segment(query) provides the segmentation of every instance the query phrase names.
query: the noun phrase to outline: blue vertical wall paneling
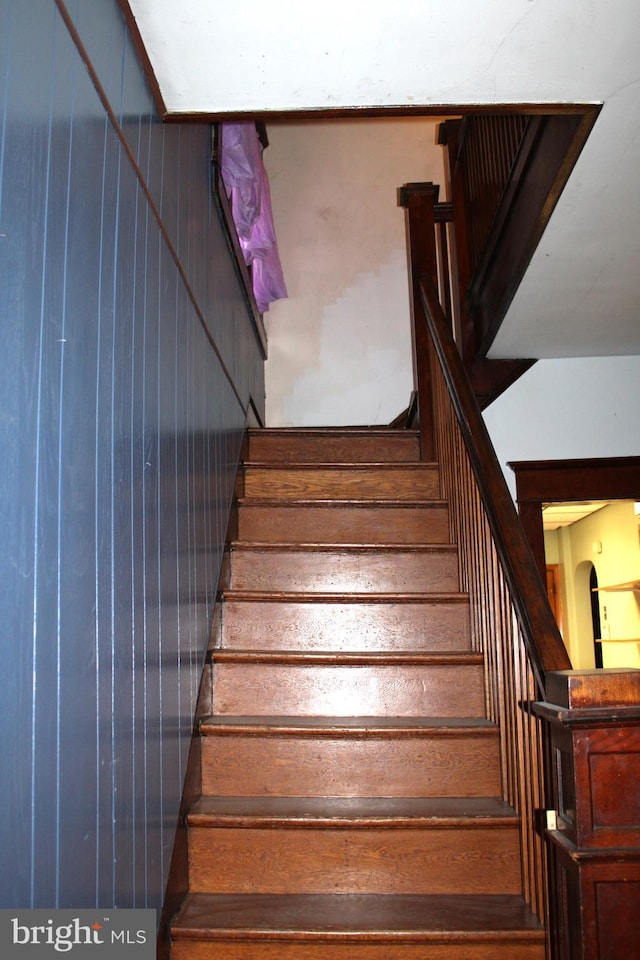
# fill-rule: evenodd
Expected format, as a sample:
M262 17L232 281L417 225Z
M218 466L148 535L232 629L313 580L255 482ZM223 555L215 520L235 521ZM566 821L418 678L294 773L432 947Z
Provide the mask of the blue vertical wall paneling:
M238 299L235 267L231 258L224 256L217 260L215 270L211 270L201 250L218 248L220 243L219 225L212 209L213 202L209 183L202 175L202 160L211 155L211 134L208 124L170 124L164 127L156 114L150 90L140 80L140 67L122 19L116 21L113 14L114 0L67 0L66 6L94 67L99 74L112 108L119 118L123 135L143 172L146 184L162 216L163 224L175 248L208 328L241 396L251 393L259 408L264 404L264 372L262 355L255 351L251 322L243 300ZM176 191L167 168L175 151L180 155L180 192ZM166 205L180 204L180 216L176 222ZM216 310L206 310L207 304L217 304Z
M2 690L0 717L3 727L0 906L160 906L166 881L198 689L249 394L259 403L263 393L262 361L223 235L210 201L208 127L163 127L159 122L115 0L73 0L67 7L120 125L114 129L53 0L0 0L0 345L4 362L0 383L0 531Z

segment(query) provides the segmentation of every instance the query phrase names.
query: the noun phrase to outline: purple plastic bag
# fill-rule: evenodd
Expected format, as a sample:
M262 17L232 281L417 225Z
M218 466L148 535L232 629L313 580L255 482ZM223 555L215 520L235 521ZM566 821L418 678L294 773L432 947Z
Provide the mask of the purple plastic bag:
M232 214L246 263L251 266L254 293L259 310L264 313L273 301L288 297L282 270L275 233L268 180L262 157L262 149L254 123L221 123L221 173L226 192L231 202Z

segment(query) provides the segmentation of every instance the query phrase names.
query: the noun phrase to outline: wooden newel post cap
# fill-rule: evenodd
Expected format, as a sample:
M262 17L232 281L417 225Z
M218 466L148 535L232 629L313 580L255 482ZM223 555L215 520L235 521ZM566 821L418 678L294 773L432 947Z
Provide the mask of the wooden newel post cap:
M640 670L628 669L609 669L605 670L571 670L550 672L546 678L546 701L571 709L593 709L624 706L640 705Z
M398 206L407 208L411 198L428 196L433 199L433 203L437 202L440 186L431 182L414 182L405 184L398 189Z

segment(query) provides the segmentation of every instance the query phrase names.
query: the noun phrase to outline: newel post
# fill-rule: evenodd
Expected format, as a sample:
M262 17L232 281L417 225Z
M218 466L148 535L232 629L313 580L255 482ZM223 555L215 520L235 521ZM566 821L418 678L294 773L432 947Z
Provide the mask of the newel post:
M421 440L421 458L426 461L436 459L433 418L432 383L428 326L422 310L419 285L421 279L429 278L437 290L438 282L434 207L438 199L439 186L430 182L405 184L399 191L399 205L405 209L408 252L410 263L412 303L412 343L413 349L414 383L418 396L419 425Z
M534 712L548 724L555 810L547 827L551 880L550 926L553 960L624 960L639 955L640 903L640 670L611 670L560 671L547 674L545 702L534 704Z

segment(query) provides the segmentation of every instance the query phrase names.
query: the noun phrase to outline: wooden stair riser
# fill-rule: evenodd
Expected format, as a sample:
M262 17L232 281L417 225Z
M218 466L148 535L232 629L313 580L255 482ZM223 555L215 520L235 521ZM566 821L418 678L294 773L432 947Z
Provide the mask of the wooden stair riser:
M236 649L289 650L382 651L396 650L464 651L470 644L468 603L452 599L438 602L375 603L272 601L244 600L224 600L220 627L220 643L222 647Z
M294 434L285 430L270 430L269 432L259 431L249 431L248 442L248 460L281 463L294 461L303 462L331 462L335 463L358 462L363 463L417 461L420 456L418 435L411 431L363 431L356 433L352 431L298 431Z
M210 893L331 894L363 893L430 894L514 894L521 890L518 825L507 827L426 828L366 829L190 828L189 839L191 852L190 891Z
M238 510L238 538L249 541L282 542L357 544L379 543L418 544L423 543L444 544L449 542L449 524L447 507L441 503L422 506L408 505L329 503L325 505L309 502L302 504L291 504L242 500Z
M442 593L458 591L459 585L457 552L445 545L439 548L419 550L334 550L254 547L233 549L230 556L228 587L235 590L320 592L413 593Z
M245 497L254 499L311 500L317 499L358 500L434 500L440 497L439 473L436 465L399 465L395 466L363 465L358 468L333 466L257 465L247 464L243 472L243 489Z
M363 736L350 738L325 737L249 736L224 734L205 736L202 741L202 793L229 796L367 797L372 796L401 797L434 797L445 796L478 797L499 795L501 790L499 748L497 736L470 732L450 736L432 735L381 739Z
M448 717L484 717L484 683L482 666L461 664L432 666L423 664L368 666L274 664L229 662L214 664L213 677L213 701L215 713L222 715L355 716L377 716L417 717L426 715Z
M200 941L191 939L176 941L172 948L172 960L545 960L545 943L535 942L531 943L502 938L494 940L481 940L457 939L452 942L420 943L400 942L365 943L357 941L345 943L309 941L303 938L292 941L261 939Z

